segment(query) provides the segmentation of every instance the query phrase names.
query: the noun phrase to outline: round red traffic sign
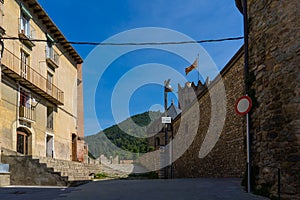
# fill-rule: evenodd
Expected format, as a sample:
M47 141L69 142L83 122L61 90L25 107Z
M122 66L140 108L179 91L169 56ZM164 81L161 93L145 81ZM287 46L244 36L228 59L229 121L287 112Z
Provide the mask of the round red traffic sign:
M248 113L251 109L252 105L252 101L250 97L248 96L243 96L241 97L236 101L235 108L236 113L240 115L244 115Z

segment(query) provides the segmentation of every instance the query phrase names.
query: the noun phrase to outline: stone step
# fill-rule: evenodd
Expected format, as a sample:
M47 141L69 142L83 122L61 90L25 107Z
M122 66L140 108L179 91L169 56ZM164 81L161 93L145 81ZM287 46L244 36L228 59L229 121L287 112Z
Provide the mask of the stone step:
M68 176L68 181L75 181L88 180L92 180L92 177L88 176Z
M108 166L97 164L90 164L82 163L71 161L61 160L50 158L39 158L39 162L44 164L51 170L55 173L58 173L62 176L67 177L67 178L69 182L73 182L80 181L76 183L78 183L86 180L87 181L92 179L92 174L103 173L104 173L112 177L123 177L129 174L128 173L127 171L131 171L132 166L130 165L118 165L116 166L112 165Z
M60 167L54 166L48 166L47 164L48 168L53 168L54 171L60 171L67 172L71 171L80 173L81 172L87 173L94 172L98 172L102 171L102 168L83 168L85 167L79 168L75 168L77 169L71 168Z
M49 169L49 170L53 170L53 173L58 173L62 176L63 176L67 177L69 182L74 182L78 181L91 180L92 178L91 174L96 174L101 172L103 167L101 165L89 164L81 163L72 161L60 160L51 158L47 158L43 157L44 158L38 158L40 163L44 163Z

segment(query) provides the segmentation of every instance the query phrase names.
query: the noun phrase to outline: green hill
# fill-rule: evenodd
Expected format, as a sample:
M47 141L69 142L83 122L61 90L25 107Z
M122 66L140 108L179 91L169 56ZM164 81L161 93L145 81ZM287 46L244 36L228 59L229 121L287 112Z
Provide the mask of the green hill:
M130 152L137 153L145 153L149 150L147 145L146 134L146 129L150 124L151 120L153 121L161 116L161 112L153 112L151 111L136 115L135 115L125 120L117 125L114 125L94 135L89 136L85 137L85 141L89 144L89 151L94 157L98 158L102 154L106 156L106 157L119 155L121 159L135 159ZM136 135L136 137L131 135ZM131 122L134 121L134 123Z

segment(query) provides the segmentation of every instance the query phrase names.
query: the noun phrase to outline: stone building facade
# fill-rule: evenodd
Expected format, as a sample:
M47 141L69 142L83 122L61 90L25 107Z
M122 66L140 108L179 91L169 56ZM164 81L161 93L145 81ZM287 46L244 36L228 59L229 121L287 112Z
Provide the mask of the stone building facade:
M300 41L299 20L300 14L299 10L300 4L297 0L288 1L270 0L248 0L249 56L249 77L245 77L250 87L248 93L254 103L250 113L250 133L252 188L254 193L277 199L280 193L281 199L300 199L300 125L300 96L300 66ZM218 79L212 81L207 89L203 89L200 93L196 90L198 104L200 112L198 132L194 140L187 150L174 164L174 177L242 177L246 170L245 126L246 122L245 118L234 114L234 105L236 100L245 93L244 88L244 63L243 54L241 49L220 73L225 86L227 99L225 125L217 143L205 157L198 156L205 140L205 136L210 123L211 106L210 97L208 90L217 87ZM180 133L179 127L186 123L188 124L187 135L196 124L188 120L193 118L191 111L196 102L184 97L190 91L183 91L181 98L183 110L180 116L174 120L173 125L174 134ZM242 0L236 0L237 6L242 12ZM277 184L280 178L280 185ZM182 119L186 116L187 120Z
M278 197L278 178L281 180L280 191L282 199L300 199L300 88L300 25L299 21L300 15L300 2L297 0L286 1L272 0L248 0L249 42L249 62L250 74L249 79L251 96L255 104L251 113L251 126L252 144L251 144L253 183L253 190L259 193L268 195L272 197ZM242 3L237 0L237 4L241 8ZM280 178L278 175L278 169L280 169Z
M36 0L2 0L0 3L0 26L1 38L3 38L3 55L1 61L0 98L0 147L17 152L21 155L30 155L34 157L52 157L57 159L66 160L83 161L86 153L87 155L87 148L84 142L83 121L82 73L82 59L71 45L67 41L65 37ZM35 40L44 40L43 42L33 41Z
M190 99L185 101L185 94L189 91L180 91L186 89L191 89L187 86L180 88L179 99L179 103L183 105L182 102L191 102L187 104L180 115L173 120L173 131L176 139L178 133L184 136L191 132L196 130L196 134L190 146L186 140L184 143L184 138L178 140L183 141L181 145L189 145L187 151L178 159L173 164L174 178L199 177L242 177L246 169L246 149L244 148L245 140L245 117L235 114L235 103L238 98L243 95L244 91L243 65L244 61L243 56L243 49L242 47L213 81L203 85L202 84L193 86L193 88L201 88L194 93L197 93L197 100ZM216 103L221 102L223 97L219 95L219 88L222 81L226 92L226 103L223 108L216 106L217 112L224 112L226 117L218 139L215 144L210 141L205 139L208 134L214 135L209 130L209 126L218 126L218 120L212 120L212 112L211 99L216 97ZM194 116L195 112L199 112L199 117ZM204 156L199 153L202 151L206 152ZM174 151L176 151L176 145L174 145ZM198 119L198 123L194 122Z

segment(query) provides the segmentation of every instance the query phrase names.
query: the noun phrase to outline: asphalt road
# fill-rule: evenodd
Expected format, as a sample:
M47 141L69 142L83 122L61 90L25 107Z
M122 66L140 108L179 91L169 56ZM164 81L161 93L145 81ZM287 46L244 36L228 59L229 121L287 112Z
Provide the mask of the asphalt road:
M173 180L117 180L97 181L93 182L73 188L50 188L52 187L32 188L15 187L5 188L0 188L0 199L3 200L55 200L125 200L203 200L262 200L266 198L246 193L240 185L240 179L175 179Z

